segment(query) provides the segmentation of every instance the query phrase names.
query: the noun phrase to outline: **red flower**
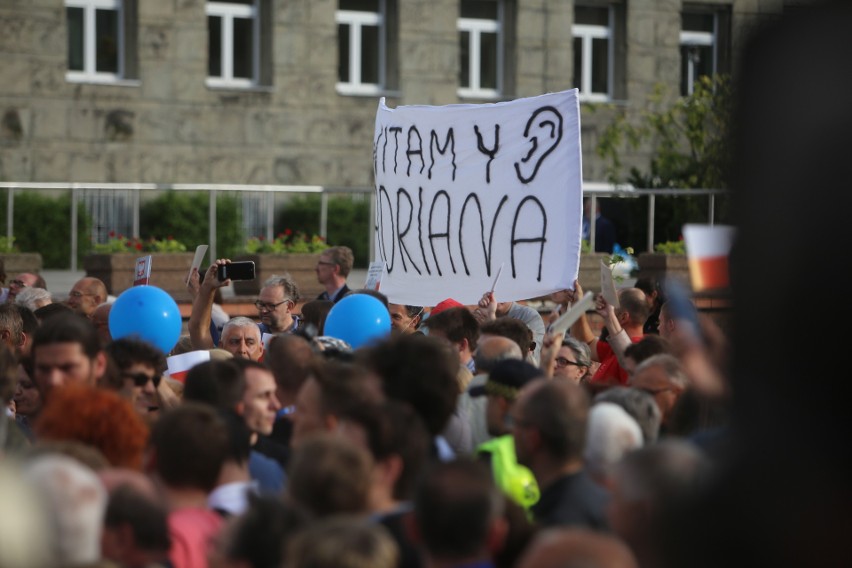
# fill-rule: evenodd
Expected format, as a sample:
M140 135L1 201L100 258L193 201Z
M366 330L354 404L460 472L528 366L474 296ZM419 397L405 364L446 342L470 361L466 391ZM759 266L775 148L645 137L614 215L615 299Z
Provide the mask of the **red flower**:
M171 235L170 234L167 238L167 240L171 241L174 240L174 237Z
M114 238L116 234L114 230L110 230L107 237Z
M287 236L293 235L292 234L292 230L288 228L284 230L284 234Z
M138 251L142 251L143 247L141 243L137 242L135 246L135 247Z
M259 241L261 241L265 240L265 237L262 235L257 237Z

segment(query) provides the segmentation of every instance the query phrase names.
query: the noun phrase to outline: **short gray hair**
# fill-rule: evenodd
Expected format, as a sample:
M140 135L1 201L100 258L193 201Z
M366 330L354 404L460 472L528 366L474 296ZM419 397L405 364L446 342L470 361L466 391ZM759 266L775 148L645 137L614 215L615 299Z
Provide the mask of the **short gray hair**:
M273 275L266 279L262 287L281 286L284 290L284 295L289 298L295 303L298 303L301 297L296 282L289 273L285 273L282 275Z
M226 322L222 329L221 336L223 338L227 335L228 331L233 328L252 327L257 328L259 336L260 334L260 329L255 321L247 317L241 316L231 318L228 322Z
M40 307L36 305L37 302L47 300L52 304L52 295L46 289L37 287L27 287L18 293L15 298L15 303L26 307L33 311Z
M574 353L576 361L579 365L589 367L591 364L591 354L589 345L571 336L567 335L563 339L562 346L568 347Z

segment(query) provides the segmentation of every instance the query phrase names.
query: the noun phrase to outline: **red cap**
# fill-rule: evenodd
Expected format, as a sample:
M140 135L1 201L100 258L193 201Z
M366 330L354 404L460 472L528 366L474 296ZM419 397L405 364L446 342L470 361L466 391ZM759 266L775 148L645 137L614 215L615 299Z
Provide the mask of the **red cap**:
M430 312L430 316L435 315L440 312L451 308L458 307L464 307L464 305L453 299L449 298L442 301L432 308Z

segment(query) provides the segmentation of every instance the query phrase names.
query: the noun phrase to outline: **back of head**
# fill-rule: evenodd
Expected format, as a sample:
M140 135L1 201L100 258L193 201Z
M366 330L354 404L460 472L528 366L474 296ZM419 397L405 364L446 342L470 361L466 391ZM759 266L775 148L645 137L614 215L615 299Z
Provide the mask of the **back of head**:
M632 387L614 386L599 393L594 397L594 403L605 402L617 404L623 408L637 423L642 431L644 444L647 445L656 441L658 437L661 421L661 413L652 395Z
M676 357L668 353L661 353L663 354L652 355L637 366L634 372L634 379L647 369L654 367L658 367L663 370L669 383L681 389L686 389L689 385L689 381L680 360Z
M644 292L637 288L626 288L619 291L618 297L621 310L629 314L632 322L636 325L642 326L651 313Z
M374 523L367 523L358 518L342 516L317 521L295 534L289 544L286 562L282 565L300 568L396 568L399 560L399 552L395 542L384 526Z
M501 317L494 320L483 323L480 329L481 334L495 335L509 338L519 346L525 358L530 351L532 339L532 334L530 328L522 321L516 318L506 317Z
M317 517L325 517L337 514L362 514L368 510L368 501L372 470L372 460L366 451L343 438L331 434L317 433L304 440L293 453L288 470L287 494L292 501Z
M156 456L154 467L156 472L167 487L199 489L208 492L214 488L217 482L220 470L229 452L229 439L226 425L216 410L207 405L193 402L187 402L168 410L156 421L151 434L151 444Z
M56 534L54 553L55 565L81 565L95 562L100 559L100 538L107 501L107 493L97 475L90 469L73 459L63 455L43 455L35 458L26 465L27 478L36 485L38 490L49 502L53 524ZM36 534L28 538L37 538Z
M430 433L434 436L441 432L455 409L458 396L457 374L459 366L458 356L448 345L437 338L414 334L393 336L369 348L359 349L358 359L381 378L384 391L388 397L408 402L423 419Z
M467 340L469 348L473 350L479 336L479 324L469 310L464 307L457 307L445 310L435 315L430 316L424 325L429 329L430 333L433 331L438 331L451 342L456 343Z
M4 505L4 514L0 516L0 565L4 568L46 568L55 565L54 550L54 536L51 523L51 509L44 493L40 492L22 469L17 461L7 458L0 461L0 500Z
M377 299L387 308L389 307L389 301L386 295L376 290L364 288L359 289L351 290L345 295L365 294L373 297Z
M96 329L87 318L72 312L58 314L43 320L41 326L37 329L33 339L32 354L37 357L37 350L40 346L59 343L78 343L88 358L93 358L100 352L102 347Z
M315 359L315 355L309 342L301 336L290 334L281 334L273 337L264 355L264 362L268 364L272 371L279 388L289 393L295 393L312 373L312 369Z
M148 553L166 557L171 546L171 539L167 522L168 512L165 505L150 495L129 483L121 483L110 491L104 522L104 528L120 530L125 526L130 527L136 546ZM105 549L105 555L109 560L119 561L119 558L112 558Z
M327 316L335 302L328 300L312 300L305 303L301 308L302 324L304 327L313 326L315 327L314 335L323 335L324 325Z
M206 361L193 366L186 375L184 383L183 400L208 404L220 410L233 410L242 400L246 387L244 374L232 359Z
M581 528L550 528L539 533L528 548L518 564L518 568L638 568L638 564L633 554L625 543L614 536Z
M224 557L235 564L242 562L252 567L275 567L282 566L288 550L291 537L307 524L308 518L303 510L285 502L277 495L250 495L248 508L245 512L231 522L230 529L225 531L222 543Z
M375 462L379 462L396 455L402 459L402 469L393 489L393 497L404 502L412 499L417 479L423 466L427 462L431 445L431 438L421 418L409 404L395 400L387 400L383 402L351 405L342 414L340 419L358 424L365 432L367 445Z
M569 381L538 381L524 397L524 402L518 411L523 420L539 430L543 448L556 460L565 461L582 459L586 438L589 407L589 397L585 389Z
M13 349L20 346L22 338L23 326L23 321L19 311L14 304L4 303L0 305L0 341L6 344Z
M445 561L456 561L487 558L489 533L493 522L502 515L504 508L503 496L494 484L491 472L486 463L468 458L435 463L425 473L414 499L415 516L423 545L430 557Z
M643 447L643 436L640 428L636 421L616 403L601 402L593 405L589 413L588 427L586 445L584 453L585 463L589 473L602 482L608 478L612 469L628 451Z
M489 372L498 362L509 359L523 360L524 356L518 344L510 338L497 335L492 335L480 337L474 356L475 363L477 372Z
M41 307L34 310L34 314L39 321L43 322L55 315L62 314L69 314L74 313L70 307L62 303L55 302Z
M650 357L654 355L665 353L671 353L671 346L668 340L657 334L645 334L640 341L630 344L625 350L624 355L633 359L638 364Z
M112 466L119 467L141 468L143 454L148 437L148 427L130 402L114 391L85 385L71 384L53 390L40 413L34 429L39 440L75 440L93 446L102 452Z

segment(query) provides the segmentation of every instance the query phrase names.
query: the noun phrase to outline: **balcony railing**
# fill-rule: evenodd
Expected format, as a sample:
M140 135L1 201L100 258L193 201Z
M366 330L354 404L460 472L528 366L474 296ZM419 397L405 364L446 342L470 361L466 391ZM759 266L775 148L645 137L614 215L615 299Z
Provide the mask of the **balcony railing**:
M70 225L69 229L71 270L77 271L78 238L78 206L86 191L112 192L130 195L130 236L140 238L140 205L143 192L181 191L208 192L209 252L211 258L217 258L216 243L216 211L217 195L222 192L249 192L262 195L266 202L263 211L265 218L261 220L266 238L270 240L274 237L274 218L276 210L276 197L287 194L296 195L321 194L321 207L318 234L327 237L328 199L331 194L360 194L370 197L370 218L375 219L375 191L373 187L340 188L320 186L203 184L115 183L72 183L0 182L0 189L7 189L6 230L7 237L14 237L14 209L15 195L24 191L69 191L71 195ZM656 201L656 196L687 197L706 196L708 200L708 224L713 224L716 216L716 196L727 194L727 190L713 189L636 189L630 186L617 186L595 182L584 182L584 194L592 199L592 211L596 209L597 199L610 197L648 198L647 241L647 251L653 251ZM372 223L368 223L369 233L366 237L369 243L370 258L375 258ZM595 243L595 226L593 218L591 226L590 244L593 251Z

